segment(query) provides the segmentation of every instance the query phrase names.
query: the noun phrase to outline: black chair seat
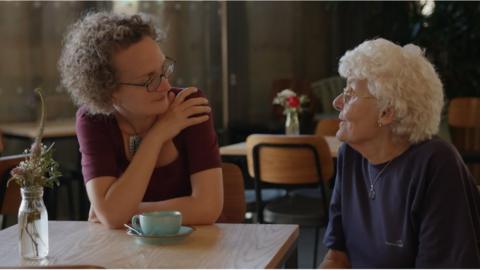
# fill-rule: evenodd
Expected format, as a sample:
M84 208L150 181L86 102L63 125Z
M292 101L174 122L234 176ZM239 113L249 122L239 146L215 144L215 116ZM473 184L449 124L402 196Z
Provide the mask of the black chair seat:
M268 223L291 224L300 224L306 226L323 226L326 222L322 199L303 196L289 195L269 203L265 206L263 214L264 214L264 221Z

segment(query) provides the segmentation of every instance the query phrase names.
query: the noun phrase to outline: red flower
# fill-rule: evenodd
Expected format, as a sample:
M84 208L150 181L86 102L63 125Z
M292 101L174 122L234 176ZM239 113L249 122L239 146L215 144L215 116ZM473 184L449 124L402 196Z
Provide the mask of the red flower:
M298 108L300 105L300 98L299 100L298 96L289 96L287 99L287 106L290 108Z

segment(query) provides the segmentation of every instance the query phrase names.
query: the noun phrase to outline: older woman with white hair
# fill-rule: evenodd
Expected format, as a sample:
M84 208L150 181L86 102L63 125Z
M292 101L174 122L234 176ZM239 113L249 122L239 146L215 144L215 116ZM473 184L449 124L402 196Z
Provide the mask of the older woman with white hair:
M433 66L424 56L420 48L411 44L401 47L383 38L364 42L340 59L339 74L347 79L347 88L332 103L339 112L340 126L336 136L345 143L339 149L336 181L330 205L330 220L325 234L324 243L329 248L321 267L330 268L480 268L480 197L472 177L455 148L435 135L438 130L443 104L442 84Z

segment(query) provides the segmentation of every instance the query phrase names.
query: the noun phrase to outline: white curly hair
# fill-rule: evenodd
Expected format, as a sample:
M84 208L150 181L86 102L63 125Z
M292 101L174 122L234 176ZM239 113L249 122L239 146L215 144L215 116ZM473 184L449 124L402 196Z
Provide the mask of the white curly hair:
M391 127L393 133L397 136L406 136L411 143L416 143L430 138L438 132L442 109L444 104L443 85L433 66L424 55L423 51L417 45L409 44L402 47L382 38L365 41L352 50L346 52L339 61L339 74L345 78L367 80L369 92L378 100L378 108L382 111L389 107L394 110L395 119Z

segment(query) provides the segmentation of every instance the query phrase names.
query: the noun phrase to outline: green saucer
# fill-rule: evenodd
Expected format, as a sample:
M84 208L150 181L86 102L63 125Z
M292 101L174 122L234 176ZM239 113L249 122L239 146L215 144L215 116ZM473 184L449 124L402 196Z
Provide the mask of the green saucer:
M195 231L195 228L188 226L181 226L181 227L178 233L173 235L155 236L147 236L139 235L134 232L130 230L127 230L127 234L132 236L134 237L136 242L142 244L160 245L163 244L171 244L179 242L183 240L194 231Z

